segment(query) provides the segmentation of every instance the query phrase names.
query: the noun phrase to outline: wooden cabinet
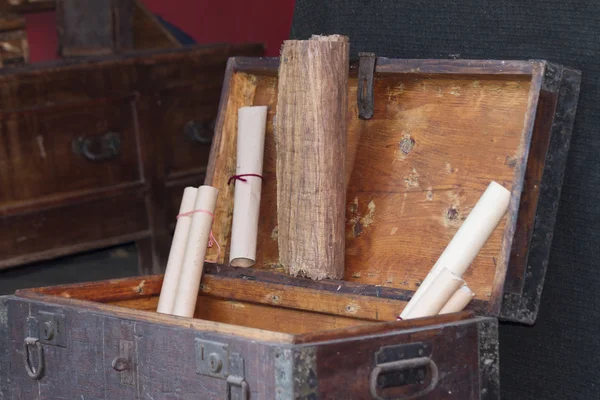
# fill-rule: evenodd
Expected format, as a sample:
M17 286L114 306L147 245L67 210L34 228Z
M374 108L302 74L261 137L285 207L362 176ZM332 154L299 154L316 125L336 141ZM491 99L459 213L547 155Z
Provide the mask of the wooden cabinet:
M0 75L0 244L0 268L136 240L141 248L143 271L158 272L165 263L170 243L169 226L174 220L171 204L179 201L183 185L202 183L206 169L227 59L236 55L262 55L262 45L200 46L183 49L139 52L123 56L57 63L3 71Z

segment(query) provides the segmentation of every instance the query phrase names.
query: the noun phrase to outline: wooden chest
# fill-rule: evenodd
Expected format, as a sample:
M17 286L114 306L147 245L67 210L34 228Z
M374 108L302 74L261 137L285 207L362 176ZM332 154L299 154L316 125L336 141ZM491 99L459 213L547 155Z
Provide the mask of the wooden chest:
M159 273L168 256L171 216L177 210L183 186L202 184L206 170L227 60L234 55L261 56L264 48L258 44L194 46L173 50L144 50L123 55L47 63L20 68L4 68L0 75L0 269L118 244L136 242L144 273Z
M193 320L155 313L162 275L20 291L0 300L0 354L8 361L0 365L1 400L93 399L499 399L498 318L529 324L536 320L579 90L579 72L543 61L408 60L376 58L371 119L358 118L358 97L363 101L371 85L358 92L357 63L352 62L349 88L348 165L350 172L347 199L345 279L316 281L286 275L278 264L273 120L277 94L277 59L238 58L229 60L206 181L220 190L213 231L224 252L209 251L205 272ZM464 277L477 295L465 312L404 321L395 320L491 179L512 190L509 211ZM226 267L234 191L226 181L235 171L236 114L240 105L269 105L256 269Z

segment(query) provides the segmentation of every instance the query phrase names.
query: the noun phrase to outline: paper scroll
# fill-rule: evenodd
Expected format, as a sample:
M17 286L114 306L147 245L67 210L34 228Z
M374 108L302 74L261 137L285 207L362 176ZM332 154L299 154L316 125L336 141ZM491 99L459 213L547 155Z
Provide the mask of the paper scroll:
M445 314L459 312L465 309L465 308L470 302L474 296L474 293L465 285L457 290L448 301L440 311L439 314Z
M399 316L405 320L412 310L419 302L441 269L446 268L460 278L468 268L487 241L500 221L507 211L510 199L510 191L495 182L491 182L486 190L459 229L410 301Z
M444 306L453 295L465 282L459 277L446 268L442 268L431 282L426 291L422 296L421 301L414 306L403 318L408 319L437 315Z
M239 108L238 115L237 160L236 175L243 179L236 179L235 185L233 219L232 223L230 257L230 265L240 267L249 267L255 264L256 256L257 234L261 194L265 131L267 114L267 106L251 106Z
M186 246L172 314L187 317L193 317L199 290L207 248L218 192L216 188L209 186L200 186L198 189L193 212L188 218L191 218L191 225L189 231L188 240Z
M175 300L175 296L180 275L189 232L192 218L188 217L177 218L175 230L170 250L158 304L157 312L169 314L172 313ZM197 195L198 190L193 187L185 187L179 211L179 215L190 212L194 209L194 205Z

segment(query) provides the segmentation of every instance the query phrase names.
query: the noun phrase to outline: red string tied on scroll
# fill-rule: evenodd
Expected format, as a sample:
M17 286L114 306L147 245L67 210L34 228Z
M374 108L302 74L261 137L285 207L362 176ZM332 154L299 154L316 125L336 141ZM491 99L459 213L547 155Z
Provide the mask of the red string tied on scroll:
M209 234L209 238L207 246L208 248L212 248L215 243L218 251L216 261L211 261L206 259L203 261L213 263L217 263L220 256L221 249L219 244L213 234L212 227ZM208 210L202 209L198 209L183 213L176 216L176 218L188 216L192 216L193 214L200 213L204 213L210 215L214 219L214 214Z
M233 175L229 178L228 182L228 186L233 181L238 180L243 182L247 182L247 179L243 178L246 177L257 177L261 179L263 179L263 176L258 174L241 174L237 175Z

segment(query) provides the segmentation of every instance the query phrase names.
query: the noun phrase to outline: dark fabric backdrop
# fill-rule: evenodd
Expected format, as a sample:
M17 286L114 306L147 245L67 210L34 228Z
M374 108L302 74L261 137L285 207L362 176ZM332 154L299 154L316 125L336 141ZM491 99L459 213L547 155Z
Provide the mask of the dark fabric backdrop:
M500 331L502 399L526 399L600 399L600 280L600 272L598 260L600 231L600 131L600 2L587 1L475 0L454 1L316 0L297 0L291 35L295 39L306 39L312 34L345 34L350 36L352 59L361 51L372 51L381 56L400 58L447 58L459 54L461 58L482 59L544 59L580 69L583 75L581 95L560 205L558 218L538 321L534 327L503 324Z

